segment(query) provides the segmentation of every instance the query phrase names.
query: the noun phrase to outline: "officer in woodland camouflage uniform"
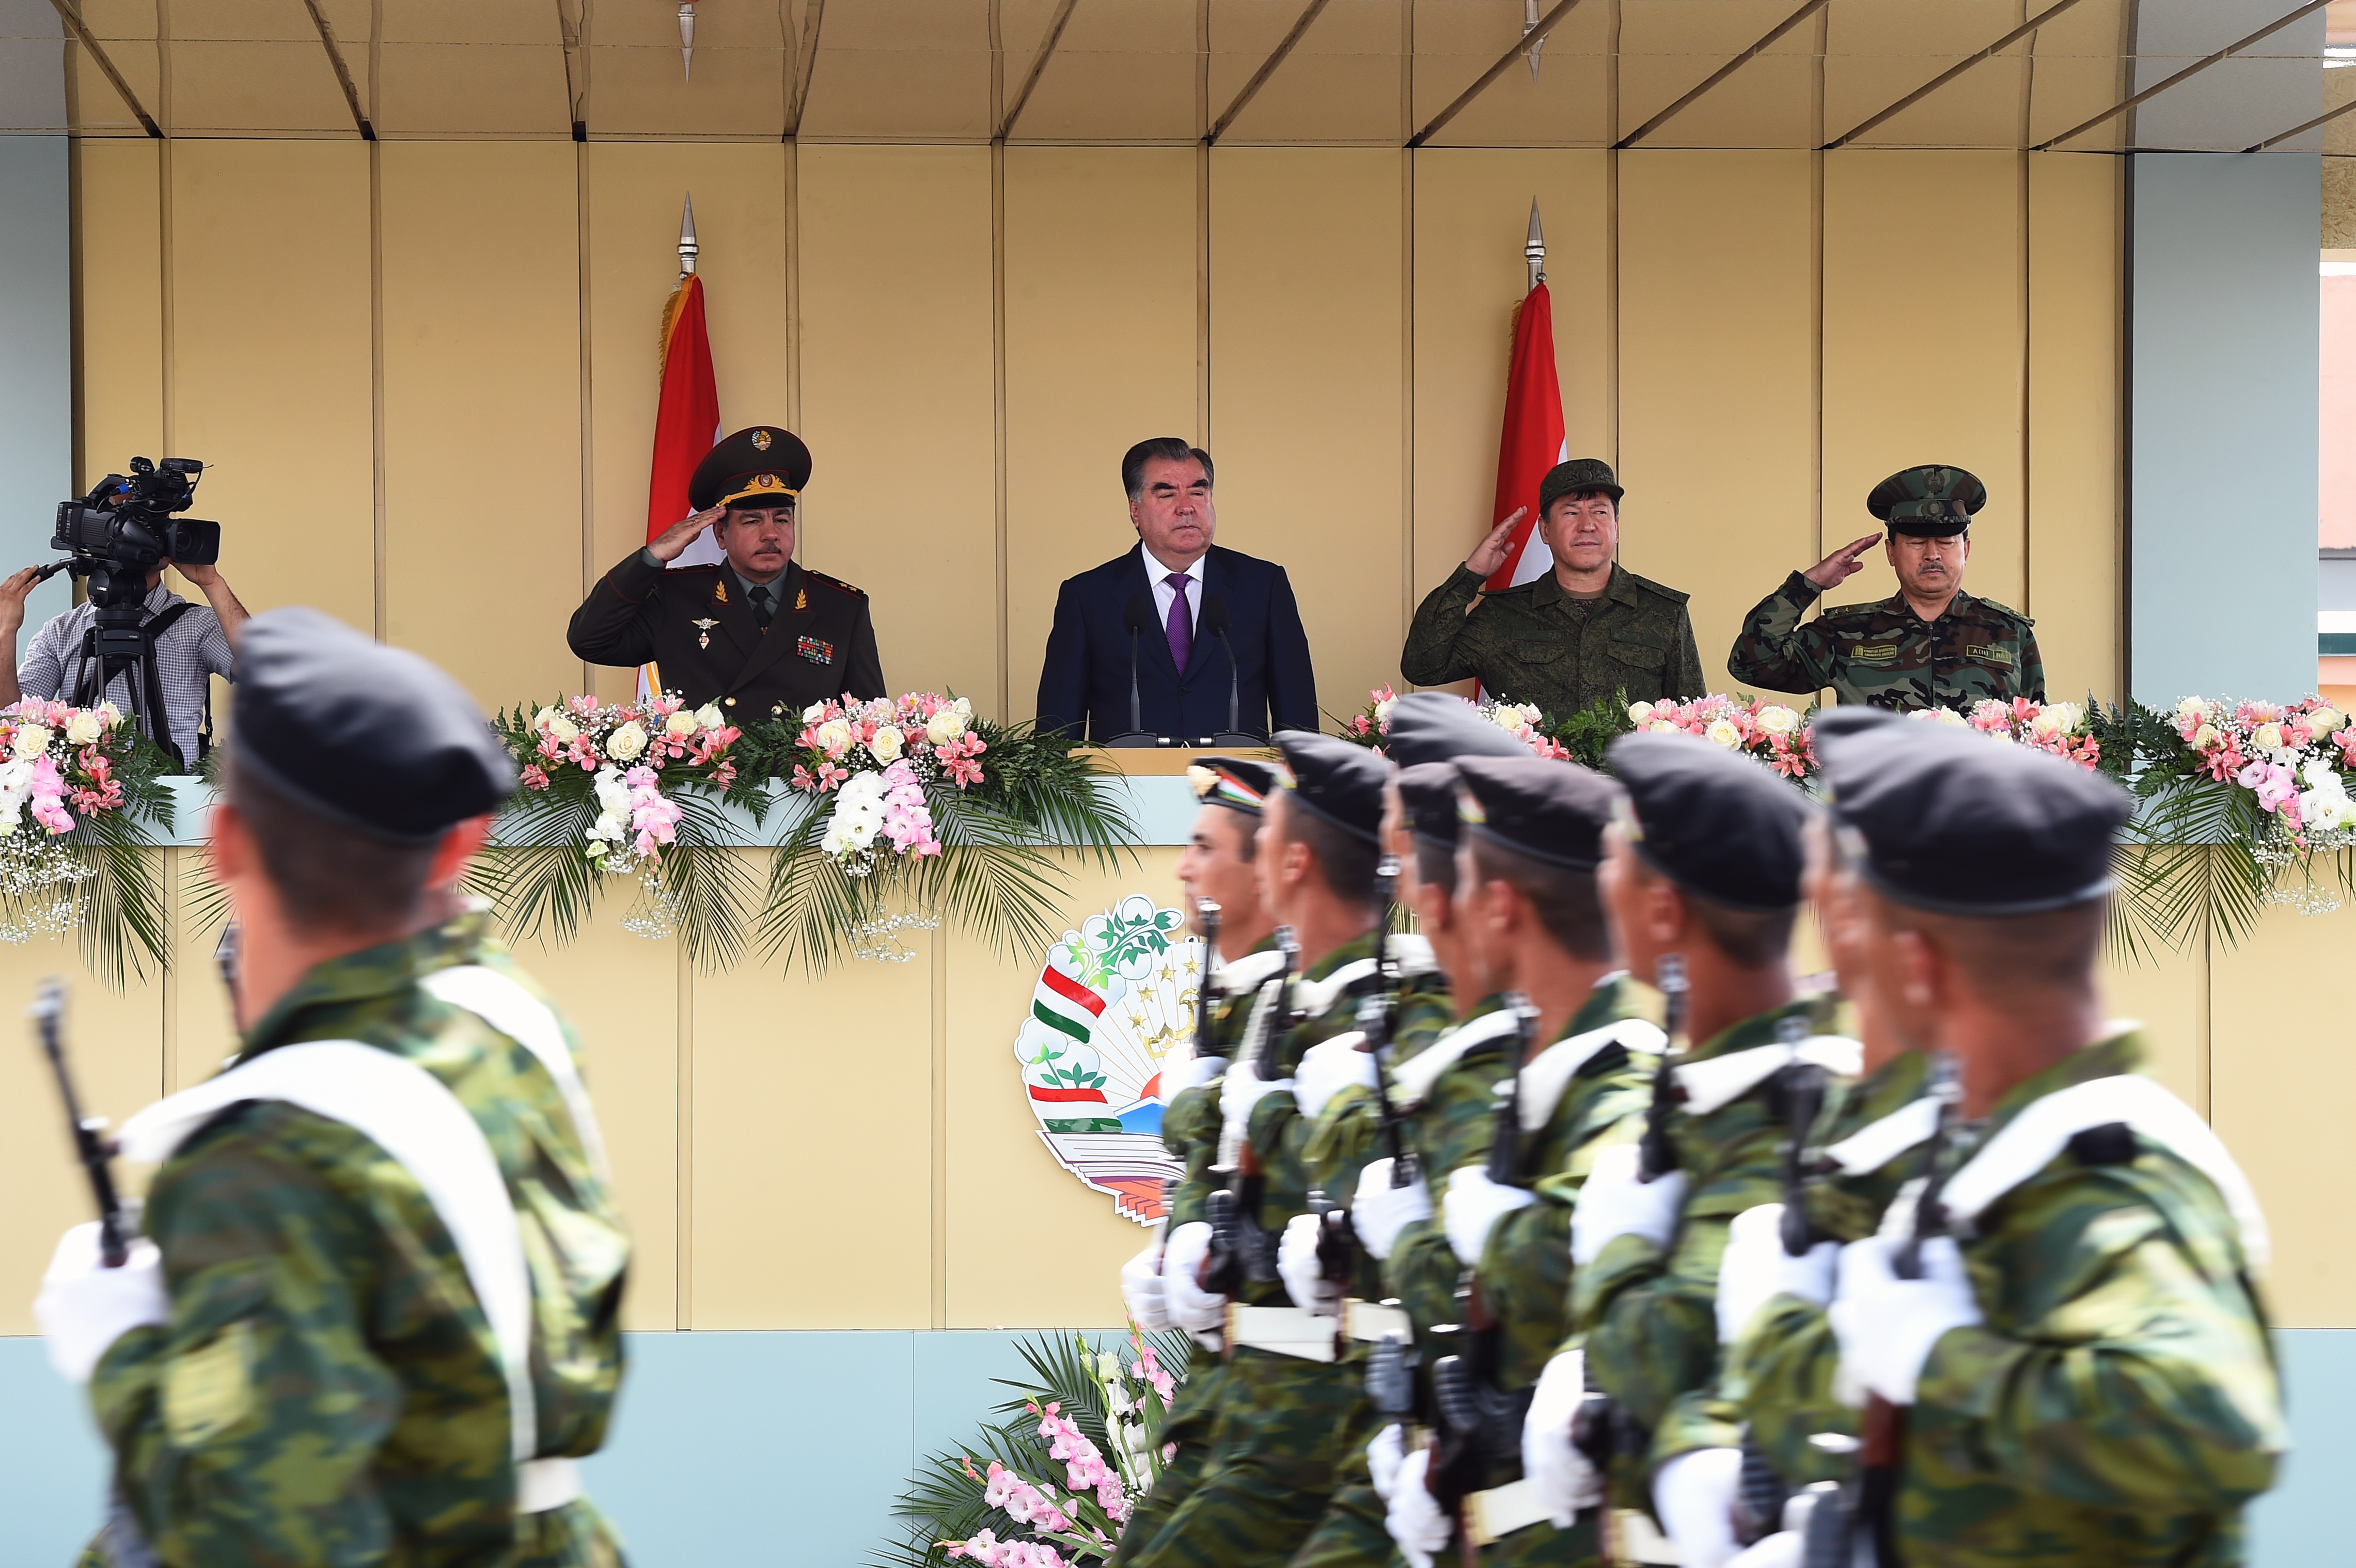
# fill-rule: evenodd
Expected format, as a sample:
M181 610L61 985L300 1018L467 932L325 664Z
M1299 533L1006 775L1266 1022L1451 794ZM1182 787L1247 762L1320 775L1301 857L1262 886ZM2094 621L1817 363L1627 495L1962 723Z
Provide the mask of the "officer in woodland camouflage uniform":
M1877 993L1875 1006L1911 1050L1942 1055L1960 1072L1965 1133L1942 1160L1941 1202L1926 1225L1902 1196L1877 1234L1843 1248L1828 1307L1781 1301L1781 1334L1817 1344L1815 1371L1792 1358L1762 1397L1821 1403L1822 1361L1836 1360L1838 1383L1898 1407L1901 1424L1889 1535L1901 1561L1932 1568L2241 1563L2245 1506L2272 1485L2287 1440L2276 1370L2254 1280L2266 1265L2265 1227L2249 1182L2202 1118L2140 1072L2144 1053L2134 1027L2105 1024L2095 983L2114 836L2130 812L2123 791L2058 760L1931 727L1886 722L1827 733L1822 746L1844 853L1862 888L1864 938L1872 972L1906 980ZM1893 1260L1904 1241L1920 1245L1919 1277L1904 1278ZM1790 1539L1751 1549L1755 1563L1796 1559ZM1828 1521L1872 1531L1878 1521L1843 1509ZM1768 1332L1772 1308L1755 1317L1745 1339Z
M1484 581L1503 566L1520 511L1506 518L1419 607L1399 660L1404 678L1427 687L1475 677L1491 697L1536 706L1562 718L1601 699L1621 697L1629 701L1697 698L1708 691L1687 607L1688 595L1628 571L1616 562L1622 490L1607 463L1584 457L1556 465L1540 483L1538 536L1553 555L1553 570L1524 583L1483 593Z
M2043 701L2046 681L2030 619L2006 607L1962 592L1970 550L1969 520L1987 503L1987 489L1974 475L1954 465L1922 465L1891 475L1869 493L1868 509L1889 527L1884 550L1901 586L1898 593L1879 603L1833 608L1805 625L1800 619L1822 593L1863 568L1858 558L1883 536L1864 535L1804 572L1796 571L1751 612L1729 656L1729 670L1741 682L1797 694L1831 688L1843 704L1863 703L1900 711L1942 707L1964 710L1981 699L2023 696Z
M280 610L250 622L211 864L229 889L243 944L233 995L241 1043L223 1074L142 1112L122 1130L126 1157L159 1161L131 1261L102 1268L92 1225L62 1240L36 1307L55 1364L89 1388L136 1531L174 1565L356 1562L572 1568L620 1563L616 1541L582 1494L573 1458L599 1447L620 1379L618 1308L627 1251L594 1121L561 1021L447 893L512 784L512 769L477 709L446 676L413 655L377 645L310 610ZM117 1563L139 1558L112 1531L100 1547Z

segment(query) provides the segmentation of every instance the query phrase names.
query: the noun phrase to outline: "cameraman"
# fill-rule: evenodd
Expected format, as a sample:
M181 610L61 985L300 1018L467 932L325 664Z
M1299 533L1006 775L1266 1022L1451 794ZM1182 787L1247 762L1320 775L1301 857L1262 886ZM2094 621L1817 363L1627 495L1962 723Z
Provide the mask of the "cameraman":
M184 770L193 771L198 760L198 731L209 711L209 677L214 675L234 681L235 650L249 613L213 565L185 565L177 569L203 592L209 605L194 605L162 585L161 569L147 574L141 624L145 628L167 614L173 618L154 636L155 662L169 737L156 737L177 750ZM48 700L70 700L85 636L94 624L95 607L85 602L49 620L36 633L20 666L14 656L28 595L39 568L26 568L0 582L0 708L30 695ZM132 710L127 680L119 672L102 694L126 714Z

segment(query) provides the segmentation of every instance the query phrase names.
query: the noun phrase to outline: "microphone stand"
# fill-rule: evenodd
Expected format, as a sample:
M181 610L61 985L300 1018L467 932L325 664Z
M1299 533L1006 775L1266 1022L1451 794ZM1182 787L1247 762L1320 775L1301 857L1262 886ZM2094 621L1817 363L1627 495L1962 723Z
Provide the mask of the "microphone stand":
M1231 619L1223 595L1205 592L1199 620L1201 630L1217 638L1230 665L1230 692L1227 731L1210 739L1210 744L1222 747L1261 746L1268 744L1267 737L1240 731L1239 717L1239 669L1227 633Z

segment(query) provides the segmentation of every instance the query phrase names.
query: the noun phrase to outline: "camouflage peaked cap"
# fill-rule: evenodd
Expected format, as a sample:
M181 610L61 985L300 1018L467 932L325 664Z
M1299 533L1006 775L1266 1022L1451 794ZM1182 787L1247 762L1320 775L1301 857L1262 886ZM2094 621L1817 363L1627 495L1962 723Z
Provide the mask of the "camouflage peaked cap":
M1545 475L1540 485L1538 503L1539 515L1542 518L1556 499L1587 491L1601 491L1610 495L1616 506L1624 494L1611 466L1600 458L1578 458L1558 464Z
M1987 492L1983 483L1967 470L1955 465L1930 464L1907 468L1882 480L1871 490L1867 500L1868 510L1889 526L1890 533L1926 537L1948 537L1966 531L1972 516L1987 505Z

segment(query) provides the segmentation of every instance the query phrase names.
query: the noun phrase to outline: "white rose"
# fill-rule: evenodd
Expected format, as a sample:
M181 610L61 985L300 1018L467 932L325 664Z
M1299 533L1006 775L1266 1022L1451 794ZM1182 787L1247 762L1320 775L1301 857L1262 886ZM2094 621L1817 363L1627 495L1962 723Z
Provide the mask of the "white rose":
M1723 747L1733 748L1739 746L1741 739L1740 732L1730 720L1722 717L1711 722L1705 733L1708 740Z
M668 714L664 725L665 733L674 737L686 737L693 734L697 728L696 715L682 709Z
M945 707L936 712L926 724L926 740L935 746L944 746L958 741L969 728L969 716L953 707Z
M2196 750L2206 750L2217 744L2221 735L2213 725L2204 722L2196 731L2190 739L2190 744Z
M622 762L630 762L643 754L648 742L648 731L635 720L621 725L608 739L605 749L609 756Z
M2313 733L2319 737L2333 733L2346 723L2346 717L2334 708L2325 706L2316 709L2308 716L2308 723Z
M1655 720L1644 727L1653 732L1666 733L1677 733L1682 732L1680 726L1667 720Z
M1794 709L1784 705L1770 704L1762 707L1754 718L1758 729L1770 735L1789 735L1798 727L1799 714Z
M560 745L568 745L580 736L580 729L570 718L560 712L552 712L543 727L546 733Z
M716 703L709 703L695 711L693 716L695 723L702 729L709 731L723 728L725 720L721 709Z
M1514 733L1519 733L1527 728L1527 722L1519 709L1510 705L1501 704L1493 709L1490 716L1493 723L1502 730Z
M533 723L536 729L546 731L556 716L556 709L544 707L534 715Z
M825 722L818 728L817 738L819 745L830 753L840 753L851 744L851 731L847 721L838 719Z
M2253 736L2253 747L2259 751L2272 752L2283 748L2283 735L2280 724L2271 722L2259 727Z
M887 765L897 759L902 753L904 742L902 733L896 727L887 724L879 727L873 737L867 743L867 748L877 762Z
M818 724L825 716L825 708L823 703L814 703L805 708L800 714L801 721L807 726Z
M2198 697L2189 697L2182 699L2178 706L2177 711L2182 716L2205 715L2209 712L2209 707L2205 699Z
M106 731L102 717L93 711L84 710L76 713L68 723L66 734L70 743L79 746L86 746L96 742Z
M96 710L102 718L109 731L118 727L123 722L124 716L111 700L101 702Z
M1379 724L1387 723L1396 703L1396 698L1377 701L1375 705L1373 710L1376 720Z
M1642 726L1649 721L1654 711L1654 703L1641 701L1629 706L1627 710L1630 720L1635 725Z
M2049 709L2039 714L2030 721L2031 732L2041 739L2051 739L2067 729L2061 717Z
M13 741L12 753L16 758L30 761L43 755L50 744L52 733L48 728L36 724L27 724L17 730Z

